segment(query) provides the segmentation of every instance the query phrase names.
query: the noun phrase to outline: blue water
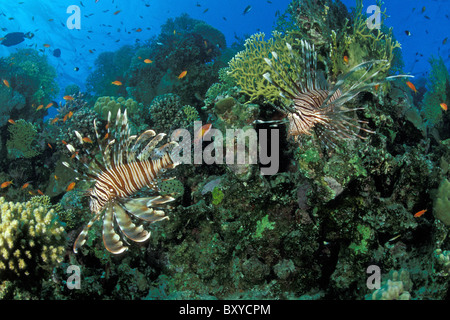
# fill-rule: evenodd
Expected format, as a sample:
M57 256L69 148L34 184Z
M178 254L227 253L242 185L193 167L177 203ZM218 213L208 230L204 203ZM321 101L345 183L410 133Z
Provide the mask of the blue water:
M44 54L49 55L50 63L56 67L58 74L58 81L62 90L68 85L74 83L84 89L86 78L93 68L96 57L103 51L114 51L124 45L131 45L159 34L161 24L186 12L193 18L202 20L223 32L229 45L236 41L236 37L242 38L259 31L270 34L276 20L276 12L283 13L290 2L289 0L229 0L225 1L187 0L160 1L156 0L99 0L96 4L95 0L57 0L53 1L35 0L10 1L1 0L0 14L1 24L0 37L10 32L34 32L34 37L12 47L0 46L0 56L5 57L21 48L30 47L42 50ZM449 36L450 24L450 1L442 0L427 1L421 0L386 0L384 5L389 16L385 23L394 29L394 35L401 44L405 66L405 71L418 77L425 76L429 68L428 60L431 55L441 55L446 63L450 66L450 41L444 45L442 40ZM70 5L77 5L81 11L81 29L69 29L66 23L71 14L66 11ZM350 8L356 5L354 0L342 0ZM55 58L52 54L56 48L61 49L61 56ZM376 1L364 1L365 9ZM253 7L246 15L242 14L247 6ZM43 44L49 44L50 48L45 48ZM143 32L135 32L140 27ZM410 36L406 35L406 31L411 32ZM49 110L51 116L55 111Z

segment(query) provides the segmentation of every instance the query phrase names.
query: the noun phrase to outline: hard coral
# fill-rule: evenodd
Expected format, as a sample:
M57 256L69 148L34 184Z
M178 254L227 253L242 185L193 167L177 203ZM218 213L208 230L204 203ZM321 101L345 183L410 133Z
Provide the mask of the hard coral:
M277 88L273 86L267 85L267 81L263 78L263 74L270 71L270 67L265 63L264 58L270 57L275 50L281 63L286 63L289 59L289 53L286 47L286 42L292 42L292 37L284 36L280 33L275 31L272 38L265 41L265 33L258 33L253 35L244 42L245 49L237 54L229 63L228 75L232 78L245 94L249 95L251 102L261 97L273 103L279 96L279 92Z
M50 273L55 265L62 261L64 251L64 229L58 221L54 208L50 209L48 204L43 203L39 198L23 203L18 203L8 202L1 196L0 204L0 280L10 280L25 279L32 277L36 279L40 279Z

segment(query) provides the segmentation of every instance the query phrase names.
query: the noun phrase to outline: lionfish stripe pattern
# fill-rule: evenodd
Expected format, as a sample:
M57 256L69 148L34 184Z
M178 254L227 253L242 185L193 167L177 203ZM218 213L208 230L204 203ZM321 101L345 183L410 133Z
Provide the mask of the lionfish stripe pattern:
M146 186L155 193L159 193L158 181L170 179L162 177L164 172L178 165L173 156L179 151L179 146L174 142L167 143L157 148L160 141L166 136L162 133L157 135L153 130L147 130L139 136L131 135L128 127L127 110L122 114L119 108L116 118L114 128L111 127L111 114L108 115L107 132L104 139L99 136L95 120L94 125L101 161L86 151L91 161L90 166L82 162L87 172L73 170L96 184L89 192L90 202L90 209L94 216L81 232L75 241L73 248L75 254L86 241L89 228L99 219L103 217L102 239L106 249L114 254L119 254L129 249L124 243L125 238L135 242L145 242L150 236L150 232L146 231L142 225L137 225L139 220L151 223L167 219L164 209L168 209L168 204L175 199L167 195L163 196L157 194L151 197L137 198L131 197ZM82 161L71 144L66 144L68 149L77 159ZM79 132L74 132L82 145L84 141ZM63 162L65 166L70 167L69 163ZM116 138L112 138L113 133Z
M381 69L375 70L375 65L388 63L384 60L376 60L362 63L354 67L331 87L327 82L323 74L317 72L317 54L312 46L308 42L300 40L301 54L295 53L290 44L286 43L290 58L291 65L288 67L281 64L278 60L277 52L272 52L272 59L264 58L271 71L262 75L267 81L278 89L281 97L291 102L290 104L283 103L279 106L272 105L278 110L287 115L289 123L288 135L297 140L299 136L316 134L318 138L328 146L336 147L335 139L367 139L357 132L374 133L368 129L361 126L367 122L356 119L354 112L364 108L345 108L344 104L354 98L361 92L381 83L373 80L378 76ZM358 76L357 80L349 81L350 76L356 76L357 72ZM384 81L391 80L399 76L384 78ZM270 74L276 75L276 80Z

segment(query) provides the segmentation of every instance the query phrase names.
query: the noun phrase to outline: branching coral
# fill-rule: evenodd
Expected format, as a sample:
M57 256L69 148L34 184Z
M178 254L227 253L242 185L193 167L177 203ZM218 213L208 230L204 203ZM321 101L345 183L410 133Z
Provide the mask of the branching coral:
M38 151L35 141L37 133L36 127L33 124L22 119L15 121L15 124L9 126L8 129L10 136L6 143L7 148L8 152L8 158L12 159L23 158L31 158L41 153L39 149Z
M387 62L381 70L381 74L385 76L387 75L394 63L398 64L399 52L400 45L393 37L392 29L386 30L383 23L386 16L385 11L381 13L383 18L381 24L383 27L371 30L367 25L367 18L363 12L363 5L362 0L357 0L354 14L352 27L347 26L337 31L332 31L331 36L332 46L330 56L332 63L332 71L335 76L346 72L356 65L364 61L377 60L384 60ZM344 55L348 57L348 62L344 59ZM395 72L400 70L391 70ZM377 4L381 7L381 3Z
M64 246L64 229L58 221L54 209L49 209L49 205L44 203L39 198L23 203L18 203L8 202L2 196L0 203L0 280L14 280L25 277L34 277L41 278L51 272L53 267L63 260L62 258L65 251Z
M272 56L272 52L276 52L280 63L285 64L289 63L289 53L285 42L292 42L292 38L284 36L278 32L273 32L273 37L266 41L264 33L258 33L253 35L244 42L245 49L237 54L229 63L228 75L235 80L237 85L241 88L242 92L250 96L250 101L253 101L260 97L272 102L279 98L279 91L275 86L267 85L267 81L263 78L263 74L270 71L270 67L265 63L264 58Z

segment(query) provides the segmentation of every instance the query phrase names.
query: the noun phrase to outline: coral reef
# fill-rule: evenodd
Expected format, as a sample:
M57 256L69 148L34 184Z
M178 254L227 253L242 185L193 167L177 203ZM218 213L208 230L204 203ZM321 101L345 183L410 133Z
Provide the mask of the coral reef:
M38 101L45 105L52 93L51 70L45 71L45 62L30 52L30 58L19 57L18 77L11 76L10 87L0 86L1 115L3 119L1 181L15 181L0 191L0 298L13 299L399 299L444 299L448 296L450 264L449 211L450 118L438 105L449 100L448 72L439 58L431 59L431 71L423 101L399 80L376 88L370 83L358 88L359 95L345 102L352 119L360 119L371 133L362 139L346 140L332 148L318 143L316 135L305 135L299 144L287 138L286 122L280 113L281 105L291 106L289 97L280 96L283 79L293 82L311 69L303 66L304 52L317 52L317 74L323 74L330 88L355 66L364 61L385 60L384 64L374 65L381 79L401 70L401 57L391 29L369 30L363 26L362 0L358 0L352 14L338 0L293 0L270 39L260 32L249 37L235 56L239 44L227 49L222 32L186 15L166 21L158 36L130 47L99 55L85 93L75 86L68 86L64 93L75 98L58 106L58 114L44 123L41 119L45 112L38 112L31 106ZM120 108L128 110L130 135L150 128L168 134L180 127L193 131L193 122L199 120L224 133L229 129L256 130L258 139L263 138L260 129L278 130L278 172L273 175L260 175L264 163L180 165L172 172L176 179L166 174L156 181L155 187L161 195L175 197L167 223L154 225L150 239L130 247L126 255L114 256L104 248L100 224L93 224L84 246L75 255L72 250L77 235L92 218L85 190L89 186L82 176L65 168L64 161L76 170L100 158L93 124L95 118L100 138L105 136L108 110L113 114ZM381 274L380 289L368 289L366 269L371 265L379 266ZM71 265L80 266L81 289L69 290L67 268ZM25 91L23 79L32 79L36 70L48 73L43 79L49 87L37 88L34 83ZM12 61L0 59L0 71L13 72L6 65ZM362 75L355 70L344 81L356 79ZM89 142L83 143L73 134L74 129ZM314 45L315 50L306 50L305 40ZM113 80L121 80L122 86L111 85ZM245 151L250 152L250 143L244 142ZM74 155L68 151L67 144L73 145ZM187 71L186 77L177 78L182 71ZM67 185L77 182L72 191ZM38 193L46 196L29 198ZM149 192L144 188L138 195Z

